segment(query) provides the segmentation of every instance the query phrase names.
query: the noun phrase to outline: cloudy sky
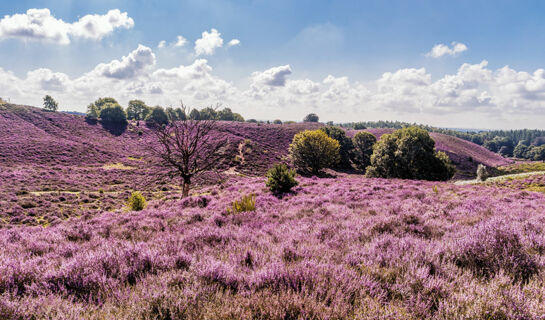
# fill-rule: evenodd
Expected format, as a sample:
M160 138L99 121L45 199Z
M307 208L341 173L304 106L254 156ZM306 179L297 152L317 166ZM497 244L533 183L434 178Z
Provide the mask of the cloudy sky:
M0 96L13 102L41 106L44 94L50 94L58 101L62 110L84 111L89 103L102 96L114 96L122 105L133 99L142 99L150 105L177 106L180 100L193 108L221 103L248 118L265 119L300 120L308 113L315 111L323 121L399 120L449 127L484 128L545 128L545 1L409 1L221 0L154 1L150 0L38 1L0 1Z

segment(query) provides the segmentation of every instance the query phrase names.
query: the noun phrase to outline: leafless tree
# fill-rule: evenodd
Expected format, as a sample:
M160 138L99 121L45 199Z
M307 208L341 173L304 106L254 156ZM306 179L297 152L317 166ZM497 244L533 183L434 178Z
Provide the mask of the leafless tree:
M214 170L221 161L223 157L223 149L228 145L228 140L221 137L216 130L217 128L216 120L189 120L172 121L165 125L157 125L153 126L152 130L158 141L150 147L153 155L155 159L154 164L158 168L162 175L181 178L183 190L183 197L187 197L193 177L204 172Z

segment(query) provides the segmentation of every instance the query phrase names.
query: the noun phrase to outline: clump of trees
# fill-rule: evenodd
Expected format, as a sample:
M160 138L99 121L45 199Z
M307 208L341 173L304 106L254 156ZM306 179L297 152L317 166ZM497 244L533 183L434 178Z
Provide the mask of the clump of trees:
M302 120L305 122L317 122L319 121L319 117L315 113L311 113L307 115L306 115L304 119Z
M364 172L371 162L371 156L373 152L373 147L377 141L375 136L373 134L366 132L362 131L355 134L352 140L352 142L354 149L352 153L353 155L353 159L354 165L360 170Z
M128 120L145 120L147 116L151 113L151 108L147 106L145 102L141 100L130 100L126 111Z
M370 165L366 171L367 175L373 177L431 180L449 180L455 174L455 168L445 153L435 150L435 143L426 130L416 127L411 127L398 130L390 134L384 134L374 147Z
M353 152L354 146L352 140L346 136L346 132L342 129L338 127L332 126L328 126L319 129L327 134L330 138L334 139L338 142L340 147L339 150L340 160L337 165L341 168L349 168L351 165L351 161L353 158Z
M94 102L89 105L88 104L86 118L89 120L93 120L95 121L102 117L102 112L104 108L111 107L120 107L123 112L125 120L126 122L126 114L117 101L113 98L109 97L99 98ZM113 113L115 118L116 116L123 117L119 111L119 110L112 112L111 113L111 109L104 114L108 116ZM109 122L109 119L105 120Z
M56 112L58 109L58 104L50 95L46 95L43 99L43 109L47 111Z
M211 120L228 121L245 122L244 118L238 113L234 113L230 108L224 108L218 111L217 112L217 108L207 107L200 110L200 111L196 109L192 109L188 117L193 120Z
M127 116L124 109L119 105L117 104L113 104L109 103L104 105L100 112L100 117L101 121L109 123L116 123L120 124L128 122L127 121Z
M149 114L146 118L146 125L151 127L156 126L163 126L169 123L169 117L163 108L159 106L155 106L157 107L151 108L151 112Z
M296 134L294 137L292 142L289 147L289 153L293 163L297 169L303 172L317 174L324 168L328 168L338 163L340 156L339 154L340 146L338 141L329 137L323 130L306 130Z

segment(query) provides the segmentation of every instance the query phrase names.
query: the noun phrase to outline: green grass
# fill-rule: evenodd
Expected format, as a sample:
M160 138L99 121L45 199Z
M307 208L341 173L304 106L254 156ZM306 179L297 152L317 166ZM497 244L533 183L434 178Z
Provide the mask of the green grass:
M500 167L497 168L499 174L497 175L513 174L518 173L526 173L530 172L545 171L545 162L526 162L522 163L518 163Z

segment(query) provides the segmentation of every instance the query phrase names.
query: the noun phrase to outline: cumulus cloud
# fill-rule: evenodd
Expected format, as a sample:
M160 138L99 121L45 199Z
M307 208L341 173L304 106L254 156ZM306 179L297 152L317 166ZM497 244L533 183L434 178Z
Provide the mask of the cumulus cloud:
M253 83L256 85L279 86L284 86L286 82L286 77L292 73L290 65L280 66L271 68L262 72L253 72L252 77Z
M37 40L50 42L65 45L70 43L72 38L80 38L98 40L111 33L118 28L124 28L129 29L134 26L134 21L128 14L117 9L111 10L105 15L87 15L72 23L68 23L54 17L48 8L44 9L28 9L26 13L22 14L6 15L0 22L0 39L6 39L11 38L29 40Z
M240 40L236 39L233 39L229 41L227 45L229 47L236 46L240 44Z
M187 42L187 40L182 36L178 35L177 38L176 43L173 45L176 47L180 47L184 46Z
M439 58L446 55L453 56L455 56L463 52L468 50L468 47L464 44L462 43L452 42L450 48L448 45L442 44L437 44L431 49L432 50L425 55L428 57L435 58Z
M165 40L161 40L158 44L157 46L158 48L162 48L165 47L166 43L166 42Z
M137 49L136 49L120 60L114 60L106 64L99 64L94 71L100 75L110 78L121 79L133 78L146 68L154 65L156 61L155 55L150 48L142 45L139 45Z
M41 105L41 99L46 94L52 94L63 105L83 112L88 103L101 96L115 96L122 104L136 98L143 99L151 105L174 105L181 99L190 106L201 107L220 102L247 117L260 118L300 119L309 112L315 112L337 121L355 121L366 119L393 119L413 122L452 125L481 127L541 126L545 117L540 115L545 114L545 69L538 69L532 72L518 71L507 66L497 69L490 69L486 60L475 64L464 63L453 73L434 79L425 68L408 68L386 72L373 81L365 82L351 81L348 77L329 75L320 80L304 79L291 79L292 70L289 64L251 73L249 86L238 86L214 74L214 69L206 59L197 59L192 63L171 68L155 68L155 56L150 48L140 45L137 49L117 60L102 64L76 78L44 68L31 71L21 78L11 72L0 68L0 91L4 97L19 103Z
M223 46L223 40L220 33L216 29L212 28L210 32L205 31L202 33L202 37L196 40L194 49L197 56L202 55L213 55L216 49Z

